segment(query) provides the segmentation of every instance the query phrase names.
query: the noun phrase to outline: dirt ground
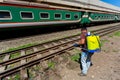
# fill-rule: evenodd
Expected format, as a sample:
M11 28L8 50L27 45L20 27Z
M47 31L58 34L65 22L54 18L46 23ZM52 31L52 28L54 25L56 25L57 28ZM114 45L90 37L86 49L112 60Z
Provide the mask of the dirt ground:
M51 61L52 61L56 64L53 68L46 70L48 69L44 69L47 71L42 71L45 73L43 74L38 74L41 76L38 76L31 80L120 80L120 30L118 36L114 35L115 33L105 36L101 38L102 45L102 49L101 52L97 53L95 53L92 57L92 61L93 65L90 68L88 72L87 76L80 76L77 74L81 73L80 65L79 63L72 60L71 61L71 56L75 55L77 54L72 53L72 55L67 54L67 53L60 56L52 59ZM78 59L79 57L79 51L77 52L78 54ZM47 64L48 63L43 63L43 65ZM45 68L44 66L42 67Z
M92 58L93 65L89 70L87 76L80 76L77 74L81 72L81 71L78 63L75 63L75 65L78 65L77 67L73 69L69 69L65 66L63 66L60 72L60 74L62 78L61 80L120 80L120 37L118 36L112 36L110 35L114 35L113 34L103 37L102 38L103 43L102 50L100 53L95 53Z

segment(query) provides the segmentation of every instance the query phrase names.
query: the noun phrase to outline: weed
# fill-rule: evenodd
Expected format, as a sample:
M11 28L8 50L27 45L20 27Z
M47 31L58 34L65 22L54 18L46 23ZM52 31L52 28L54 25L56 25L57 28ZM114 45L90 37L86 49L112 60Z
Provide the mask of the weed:
M115 36L116 36L120 37L120 30L119 32L115 32L114 35Z
M78 62L80 57L80 54L78 53L76 54L72 56L71 55L71 60Z
M2 62L5 56L0 56L0 62Z
M30 43L32 44L27 44L14 48L10 48L7 50L6 50L2 52L7 52L16 50L28 47L33 46L38 44L39 43ZM65 36L57 38L50 40L44 41L40 43L39 44L46 43L52 41L58 40L62 38L68 38L68 36ZM80 34L81 33L78 33L71 36L76 36Z
M30 44L26 44L15 48L10 48L7 50L2 52L7 52L16 50L28 47L36 45L38 43L34 43Z
M15 79L13 80L20 80L20 74L16 74L15 77Z
M21 54L19 53L14 53L16 54L12 54L10 58L12 59L15 58L20 57Z
M55 65L55 63L53 62L48 62L48 68L54 69Z
M112 36L114 35L109 35L110 38L114 37Z

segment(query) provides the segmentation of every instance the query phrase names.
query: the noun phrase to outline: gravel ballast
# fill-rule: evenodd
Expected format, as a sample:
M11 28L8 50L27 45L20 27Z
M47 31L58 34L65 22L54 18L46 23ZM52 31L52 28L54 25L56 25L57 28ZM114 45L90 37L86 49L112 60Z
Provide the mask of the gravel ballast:
M70 30L64 31L56 32L45 34L36 35L28 37L26 37L22 38L24 37L20 38L14 39L0 42L0 52L2 52L11 48L14 48L28 44L41 43L43 42L52 40L65 37L70 36L75 34L79 34L80 33L80 29L72 29L74 30ZM89 31L98 29L103 28L110 26L114 26L120 24L120 23L113 23L115 24L110 24L98 26L89 27L88 29Z

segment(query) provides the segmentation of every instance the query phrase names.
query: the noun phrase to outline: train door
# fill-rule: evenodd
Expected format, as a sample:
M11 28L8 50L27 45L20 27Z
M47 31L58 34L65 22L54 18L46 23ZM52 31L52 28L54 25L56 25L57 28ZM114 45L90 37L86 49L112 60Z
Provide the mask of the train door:
M90 24L90 20L89 19L90 13L88 12L82 12L82 17L81 24L86 25L86 24Z

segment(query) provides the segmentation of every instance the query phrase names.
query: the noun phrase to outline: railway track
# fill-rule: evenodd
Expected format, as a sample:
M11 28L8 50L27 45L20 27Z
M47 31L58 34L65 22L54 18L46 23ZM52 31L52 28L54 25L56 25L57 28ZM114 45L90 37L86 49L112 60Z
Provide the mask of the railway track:
M41 62L45 60L51 59L52 58L57 55L59 55L67 51L74 49L73 44L74 43L78 41L80 37L79 36L80 34L72 36L65 38L63 38L61 39L48 42L47 42L40 44L25 48L3 53L0 54L0 78L1 80L5 77L11 75L11 74L20 73L20 76L22 80L26 79L27 78L28 78L27 72L27 68L28 68ZM101 37L105 35L115 31L120 30L120 25L115 25L117 26L110 26L107 28L105 28L97 30L91 31L92 32L95 34L97 34L101 36Z

